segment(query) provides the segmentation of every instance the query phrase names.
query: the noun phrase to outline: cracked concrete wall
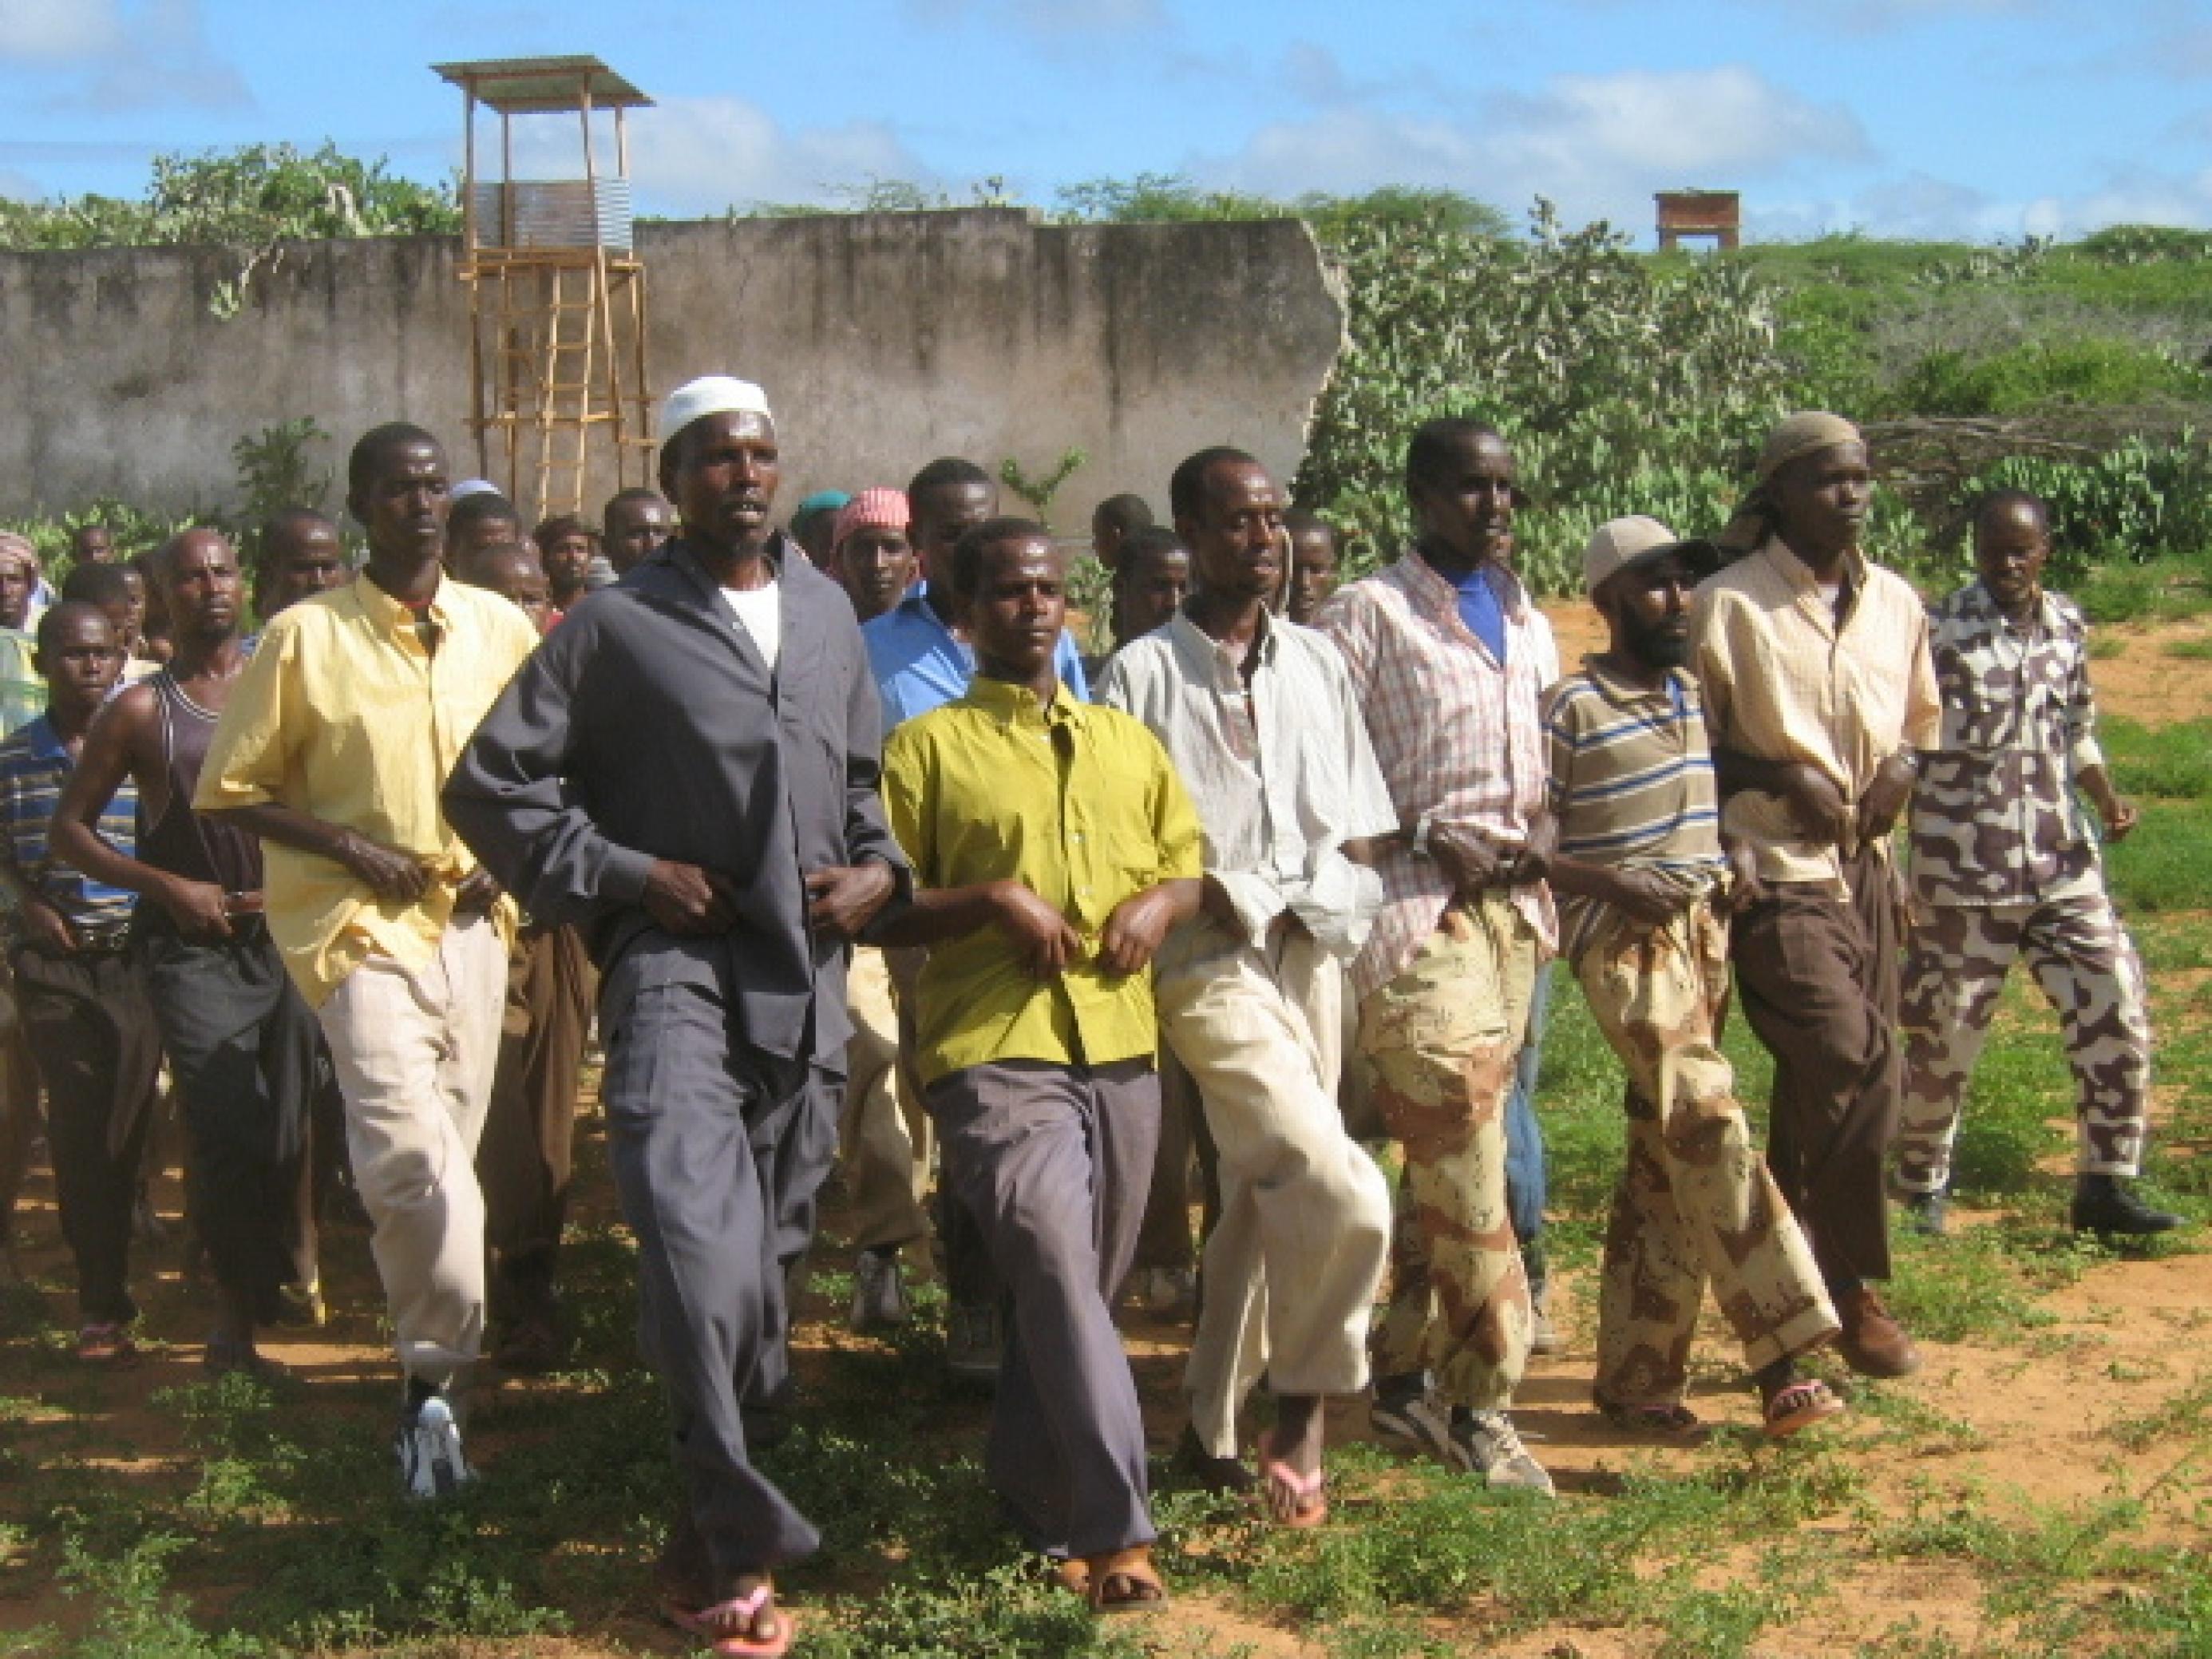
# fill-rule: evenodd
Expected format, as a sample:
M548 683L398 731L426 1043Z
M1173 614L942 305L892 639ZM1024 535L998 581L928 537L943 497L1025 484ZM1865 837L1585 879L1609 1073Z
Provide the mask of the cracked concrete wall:
M902 483L922 461L949 453L1044 474L1072 447L1090 458L1055 498L1052 518L1064 532L1085 528L1092 503L1125 489L1143 494L1164 516L1167 474L1184 453L1213 442L1249 448L1287 480L1303 453L1307 420L1343 342L1344 315L1307 228L1294 221L1144 226L1044 226L1016 210L962 211L641 226L650 296L649 366L656 394L698 373L732 372L760 380L777 410L787 469L781 506L814 489ZM236 266L222 250L153 248L0 255L0 515L64 510L104 495L168 513L233 504L234 441L283 420L309 415L336 439L334 464L361 430L386 419L415 420L447 438L459 473L477 470L468 414L467 309L452 238L298 243L253 281L246 310L227 321L209 313L207 296ZM586 499L592 511L614 482L602 460Z

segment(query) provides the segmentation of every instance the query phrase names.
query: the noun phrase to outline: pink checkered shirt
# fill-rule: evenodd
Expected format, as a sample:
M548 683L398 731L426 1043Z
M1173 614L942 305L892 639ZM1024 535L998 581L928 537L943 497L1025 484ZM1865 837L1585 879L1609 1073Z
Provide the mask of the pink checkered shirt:
M1503 668L1461 620L1456 590L1411 550L1392 565L1340 591L1316 620L1343 652L1395 805L1405 823L1425 815L1435 823L1479 830L1497 844L1517 845L1547 799L1548 759L1538 707L1541 692L1559 676L1557 649L1548 623L1510 576L1501 593L1507 621L1507 663ZM1437 862L1393 842L1378 865L1386 896L1369 940L1350 970L1354 994L1362 998L1404 971L1452 902L1453 888ZM1540 882L1513 890L1512 901L1549 950L1556 947L1556 917L1548 886Z

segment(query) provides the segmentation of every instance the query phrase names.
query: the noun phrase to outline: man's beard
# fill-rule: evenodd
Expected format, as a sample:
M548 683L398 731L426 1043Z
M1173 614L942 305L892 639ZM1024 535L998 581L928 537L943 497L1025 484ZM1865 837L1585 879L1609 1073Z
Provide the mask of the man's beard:
M1686 665L1691 657L1688 635L1668 632L1664 624L1644 624L1633 618L1626 618L1625 643L1632 655L1652 667L1675 668Z

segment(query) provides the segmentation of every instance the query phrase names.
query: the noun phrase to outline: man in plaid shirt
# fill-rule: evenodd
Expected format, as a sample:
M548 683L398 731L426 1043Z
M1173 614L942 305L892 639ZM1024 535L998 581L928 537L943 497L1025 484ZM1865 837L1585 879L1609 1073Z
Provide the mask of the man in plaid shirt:
M1555 915L1544 877L1556 831L1547 813L1547 760L1538 699L1558 660L1547 624L1509 568L1517 473L1511 450L1494 430L1469 421L1443 418L1421 426L1409 444L1406 483L1420 532L1415 546L1389 568L1340 592L1316 619L1341 649L1403 827L1379 852L1384 902L1350 978L1361 1005L1356 1050L1386 1126L1405 1147L1407 1202L1393 1256L1401 1273L1425 1252L1428 1290L1413 1317L1394 1316L1380 1336L1374 1421L1379 1431L1498 1486L1551 1492L1551 1480L1522 1444L1506 1413L1528 1352L1532 1321L1528 1287L1505 1203L1504 1109L1538 964L1556 947Z

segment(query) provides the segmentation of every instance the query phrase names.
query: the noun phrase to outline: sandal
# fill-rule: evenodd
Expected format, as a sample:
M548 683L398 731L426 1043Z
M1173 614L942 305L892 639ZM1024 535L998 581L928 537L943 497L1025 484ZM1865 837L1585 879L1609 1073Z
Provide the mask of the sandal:
M1776 1391L1763 1405L1763 1430L1771 1439L1784 1439L1821 1420L1841 1413L1847 1408L1823 1381L1808 1378L1796 1381Z
M85 1324L79 1331L76 1352L79 1362L120 1370L134 1366L141 1355L126 1328L120 1323L106 1322Z
M1139 1546L1093 1557L1087 1563L1089 1583L1087 1599L1094 1614L1116 1615L1160 1611L1168 1606L1168 1597L1163 1583L1152 1564L1149 1546Z
M1089 1564L1079 1558L1048 1556L1042 1559L1049 1583L1079 1598L1088 1601L1091 1577Z
M1278 1524L1299 1530L1320 1526L1328 1519L1329 1506L1325 1493L1325 1471L1317 1468L1310 1475L1302 1475L1273 1455L1272 1430L1261 1432L1255 1448L1261 1474L1257 1498L1263 1510Z
M772 1584L763 1577L750 1593L700 1607L688 1608L672 1600L663 1601L664 1614L678 1628L708 1643L710 1651L720 1659L781 1659L789 1650L795 1626L793 1617L775 1605ZM765 1612L773 1616L774 1634L764 1637L758 1635L760 1616ZM750 1635L726 1634L730 1626L741 1621L754 1632Z
M1701 1419L1680 1402L1632 1406L1600 1400L1597 1407L1610 1425L1625 1431L1679 1437L1695 1434L1703 1428Z

